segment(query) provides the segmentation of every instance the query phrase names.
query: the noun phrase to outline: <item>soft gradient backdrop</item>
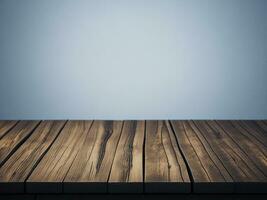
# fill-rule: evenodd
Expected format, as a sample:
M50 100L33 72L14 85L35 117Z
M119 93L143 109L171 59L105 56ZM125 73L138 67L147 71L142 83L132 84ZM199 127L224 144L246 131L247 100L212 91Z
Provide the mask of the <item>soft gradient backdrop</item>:
M150 119L267 119L267 0L261 0L0 0L0 119L7 119Z

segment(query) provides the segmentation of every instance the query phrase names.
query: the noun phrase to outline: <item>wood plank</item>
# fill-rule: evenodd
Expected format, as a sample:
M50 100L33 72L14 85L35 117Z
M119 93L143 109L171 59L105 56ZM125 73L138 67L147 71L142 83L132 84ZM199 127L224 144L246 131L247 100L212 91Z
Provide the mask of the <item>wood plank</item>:
M237 121L222 121L221 123L225 124L225 126L229 128L225 131L236 143L251 160L265 176L267 179L267 148L264 144L260 142L256 136L255 138L256 131L249 129L247 130L244 126L244 124ZM249 131L253 131L253 135L251 132Z
M169 193L190 192L192 183L194 193L217 193L230 192L265 193L267 186L267 133L267 125L265 121L205 121L171 121L171 125L168 121L108 121L70 121L64 125L64 121L23 121L10 125L6 125L0 121L0 127L8 127L3 129L4 133L0 142L0 159L4 159L0 168L0 192L24 192L25 186L27 192L34 193L92 193L107 192L116 193L129 192L138 193L143 192L152 193ZM189 173L193 181L190 184Z
M63 121L43 121L31 135L5 163L0 169L0 193L6 192L7 193L24 193L24 182L29 175L50 146L56 138L63 126L65 122Z
M265 181L264 175L238 145L233 140L225 131L218 122L212 121L201 121L199 122L195 122L196 126L200 129L201 133L209 142L213 147L218 147L215 152L222 161L224 165L229 172L235 183L235 191L233 191L237 193L244 192L250 193L257 192L263 192L264 188L265 188L264 184L260 184Z
M262 143L260 145L266 146L265 147L266 149L267 145L267 130L263 130L265 129L259 124L255 121L249 120L241 120L237 121L242 128L243 129L248 133L249 133L251 138L254 138L254 141L258 143Z
M214 152L214 150L201 134L195 130L195 126L192 126L192 123L185 121L171 121L172 125L180 147L182 151L189 166L191 175L193 179L193 193L230 193L234 191L234 187L232 178L228 172L225 168L223 164Z
M18 123L18 121L12 120L1 120L0 123L0 139L11 129Z
M145 125L145 121L125 121L124 124L121 137L118 145L114 160L112 167L108 185L108 191L112 193L143 193L143 149L144 141Z
M30 136L33 131L38 125L41 122L39 121L22 121L17 124L16 124L14 128L11 129L8 133L4 135L0 141L0 166L2 166L5 162L12 154L12 153L16 151L19 146Z
M64 181L64 192L69 193L100 193L107 192L107 185L108 179L111 169L114 158L115 152L120 138L123 125L123 121L95 121L90 132L89 137L82 146L75 159Z
M170 125L168 121L147 121L146 124L145 154L145 192L150 193L158 193L162 192L167 193L183 193L190 192L190 182L189 177L185 163L180 152L174 135L171 129Z
M253 122L255 123L262 129L264 134L267 134L267 120L257 120Z
M26 191L30 193L58 193L62 192L62 183L69 169L81 147L85 139L88 135L93 121L68 121L55 142L43 158L39 163L30 176L27 180L26 185Z
M265 177L266 179L266 174L265 174L267 162L266 155L266 149L258 148L258 145L251 141L250 135L240 127L238 123L234 121L230 121L222 120L223 121L218 121L216 122L220 127L225 134L227 141L235 150L240 156L254 172L256 176L260 178Z
M254 142L258 144L256 145L264 146L264 148L267 148L267 127L266 125L266 130L264 129L264 125L259 124L255 121L249 120L243 121L244 120L240 121L236 121L238 122L241 129L245 129L245 133L246 131L250 136L247 137L254 138L253 141Z
M262 122L265 123L266 127L267 125L267 120L266 119L264 120L257 120Z

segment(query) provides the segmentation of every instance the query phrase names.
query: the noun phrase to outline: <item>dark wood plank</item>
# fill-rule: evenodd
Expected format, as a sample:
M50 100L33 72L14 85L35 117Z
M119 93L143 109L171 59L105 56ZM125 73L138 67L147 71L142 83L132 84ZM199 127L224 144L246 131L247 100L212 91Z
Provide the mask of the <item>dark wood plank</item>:
M229 173L225 168L223 164L215 153L214 150L206 139L197 131L195 126L191 122L185 121L171 121L172 125L180 147L190 168L190 172L192 176L193 180L193 193L230 193L234 191L234 187L232 178Z
M1 121L0 122L0 139L11 129L18 123L18 121L10 120L3 120Z
M20 145L30 136L33 131L38 125L41 122L39 121L22 121L17 124L16 124L14 128L13 128L6 134L1 138L0 143L0 166L3 165L6 160L11 156L13 152L15 152Z
M64 180L64 192L69 193L100 193L107 192L107 185L108 179L111 169L114 158L115 153L121 134L123 123L122 121L95 121L90 132L89 137L82 146Z
M253 138L253 141L262 146L262 145L266 147L263 148L266 148L267 146L267 131L263 130L265 129L259 125L256 121L249 120L243 121L245 120L241 120L237 121L234 121L238 123L242 130L243 128L250 136L248 137Z
M83 143L85 139L88 135L93 121L68 121L55 142L43 158L39 163L30 176L27 180L26 185L26 191L30 193L58 193L62 192L62 183L67 173L77 154L81 148Z
M198 121L194 124L199 128L200 132L209 142L213 148L216 148L215 152L220 159L221 160L233 179L235 183L235 192L239 193L244 192L250 193L253 192L264 192L266 186L263 184L265 179L264 175L246 154L237 144L225 131L218 122L212 121Z
M267 195L265 194L250 195L246 194L159 194L151 194L147 195L139 194L52 194L48 195L40 194L36 196L36 200L160 200L164 199L169 200L265 200L267 199ZM15 199L11 199L7 198L5 199L0 199L3 200L22 200L19 198Z
M124 124L121 137L119 142L113 163L109 180L108 187L108 191L112 193L143 193L143 149L144 141L145 125L145 121L125 121Z
M245 121L241 120L243 121L238 121L241 127L241 129L245 129L246 131L244 132L248 132L254 139L254 142L262 143L259 145L267 147L267 139L266 135L267 131L265 130L264 129L264 123L258 123L255 121L247 120Z
M6 192L7 193L20 193L24 192L24 182L29 175L50 146L56 138L59 133L65 122L63 121L43 121L31 135L18 149L5 163L0 169L0 193Z
M263 131L264 134L267 134L267 120L258 120L253 122L256 123L259 127L260 125L260 127Z
M161 192L168 193L183 193L190 192L190 182L187 170L186 165L179 150L177 143L168 121L147 121L146 124L145 154L145 192L152 193L157 193Z
M36 197L34 195L30 194L0 194L0 199L3 200L36 200Z

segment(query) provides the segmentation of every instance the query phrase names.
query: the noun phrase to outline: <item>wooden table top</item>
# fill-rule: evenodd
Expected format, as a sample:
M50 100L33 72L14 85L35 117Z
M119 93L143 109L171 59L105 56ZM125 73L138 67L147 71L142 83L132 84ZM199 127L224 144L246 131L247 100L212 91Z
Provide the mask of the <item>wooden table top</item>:
M48 121L0 121L0 193L114 193L267 193L267 121L237 120L170 120L122 121L107 121L73 120L65 121L52 120Z

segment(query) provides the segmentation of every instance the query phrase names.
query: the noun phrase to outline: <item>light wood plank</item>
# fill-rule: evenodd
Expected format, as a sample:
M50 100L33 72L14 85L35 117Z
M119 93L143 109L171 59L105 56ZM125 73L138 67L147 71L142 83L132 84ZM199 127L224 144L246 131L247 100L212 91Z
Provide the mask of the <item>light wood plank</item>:
M64 128L61 132L59 136L52 146L37 166L28 179L26 183L26 191L30 193L58 193L62 192L63 181L69 169L82 146L85 139L88 135L93 121L68 121Z
M225 168L223 164L214 152L214 150L201 134L196 130L194 125L188 121L172 121L172 124L181 149L189 166L192 177L194 181L193 184L193 192L198 193L230 193L234 191L234 187L232 178L228 172Z
M152 193L150 192L157 193L161 192L170 193L183 193L190 192L190 182L188 174L185 163L180 152L175 138L168 121L147 121L146 124L145 154L145 192Z
M203 135L209 142L214 148L217 147L215 152L222 161L224 165L231 175L235 183L235 191L233 191L237 193L244 192L262 192L265 186L261 184L258 184L265 180L264 175L255 165L252 161L229 135L225 131L219 124L221 121L219 123L214 121L202 121L197 124L198 128L200 128Z
M40 122L41 121L22 121L15 125L15 127L11 129L8 133L4 135L0 141L0 166L3 165L6 160L11 156L13 152L15 152L20 145L30 136L33 130L37 127Z
M167 121L75 121L70 121L63 126L64 122L56 121L24 121L9 125L0 124L0 128L6 126L3 130L4 134L0 140L0 158L3 158L0 170L0 192L23 192L26 180L26 191L34 193L55 193L64 192L68 193L133 192L173 193L194 192L198 193L249 192L259 193L266 192L267 184L267 176L266 145L267 137L266 130L267 126L265 121L177 121L173 120L171 124ZM190 183L189 174L194 182Z
M59 133L65 122L63 121L43 121L31 135L5 163L0 169L0 193L6 192L7 193L20 193L24 192L24 182L28 176L32 171L39 161L56 138Z
M143 192L143 149L144 141L145 125L145 121L125 121L124 124L121 137L119 142L113 163L108 185L109 189L109 192L114 193L139 193Z
M77 155L64 181L64 192L71 193L96 193L107 192L107 184L115 153L121 133L123 122L121 121L95 121L92 128L90 132L90 137L92 140L88 141L82 146L81 150Z
M3 120L1 121L0 122L0 139L11 129L18 123L18 121L10 120Z

